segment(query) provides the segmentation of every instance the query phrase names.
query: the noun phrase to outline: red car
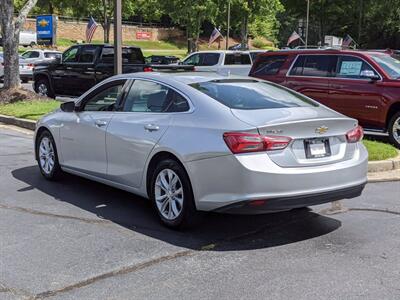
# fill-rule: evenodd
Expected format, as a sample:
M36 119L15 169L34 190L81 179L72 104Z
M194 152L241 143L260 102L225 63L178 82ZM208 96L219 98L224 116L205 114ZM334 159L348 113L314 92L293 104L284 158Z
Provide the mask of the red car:
M389 52L344 50L330 50L285 50L260 54L254 64L250 72L250 76L272 81L304 94L345 115L358 119L359 123L369 131L388 132L391 141L400 149L400 61L391 56Z

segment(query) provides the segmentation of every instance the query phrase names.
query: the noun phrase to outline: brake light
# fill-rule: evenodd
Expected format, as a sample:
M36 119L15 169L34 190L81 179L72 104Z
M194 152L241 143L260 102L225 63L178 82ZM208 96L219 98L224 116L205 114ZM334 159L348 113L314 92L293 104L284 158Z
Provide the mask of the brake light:
M347 142L350 143L355 143L359 141L363 138L364 134L363 129L361 126L357 126L346 134Z
M154 70L150 67L144 67L143 71L146 72L151 72Z
M262 136L258 134L243 133L237 132L226 132L223 136L225 142L230 150L235 154L241 153L258 152L276 150L281 150L285 148L290 144L291 138L287 137L277 136Z

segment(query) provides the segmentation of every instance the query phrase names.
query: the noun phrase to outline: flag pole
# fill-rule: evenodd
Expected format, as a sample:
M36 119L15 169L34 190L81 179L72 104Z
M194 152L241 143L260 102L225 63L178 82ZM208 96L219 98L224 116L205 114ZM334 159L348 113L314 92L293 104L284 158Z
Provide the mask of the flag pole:
M305 44L305 48L308 48L308 40L309 24L309 20L310 4L310 0L307 0L307 12L306 25L306 29Z
M227 28L226 45L226 49L227 51L229 46L229 42L230 26L230 0L228 0L228 5L227 22Z
M114 74L121 74L122 72L122 1L120 0L115 0L114 5Z

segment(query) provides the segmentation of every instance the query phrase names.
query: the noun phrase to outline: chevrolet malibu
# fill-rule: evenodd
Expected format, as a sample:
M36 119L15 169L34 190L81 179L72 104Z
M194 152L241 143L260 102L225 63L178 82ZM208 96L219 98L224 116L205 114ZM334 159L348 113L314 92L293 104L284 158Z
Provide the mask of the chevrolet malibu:
M366 182L368 154L361 142L363 131L356 120L344 116L298 93L270 82L248 77L226 76L210 73L135 73L112 77L95 86L74 102L62 103L61 109L46 116L38 122L35 137L36 158L42 175L49 180L57 179L65 172L81 176L149 198L162 222L167 226L180 228L192 224L199 211L211 211L237 213L262 213L286 210L360 196Z

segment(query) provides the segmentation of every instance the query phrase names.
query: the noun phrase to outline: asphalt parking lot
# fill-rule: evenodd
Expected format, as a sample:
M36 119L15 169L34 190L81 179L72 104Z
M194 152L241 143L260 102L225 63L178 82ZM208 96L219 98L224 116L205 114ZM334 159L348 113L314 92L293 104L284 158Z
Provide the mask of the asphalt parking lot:
M60 182L47 182L41 176L33 158L32 135L0 124L0 299L217 299L400 299L400 182L368 184L362 196L342 203L349 211L333 215L326 215L321 213L328 205L275 214L255 216L241 216L206 214L200 226L185 232L172 231L161 226L147 200L119 190L73 176L67 176Z

